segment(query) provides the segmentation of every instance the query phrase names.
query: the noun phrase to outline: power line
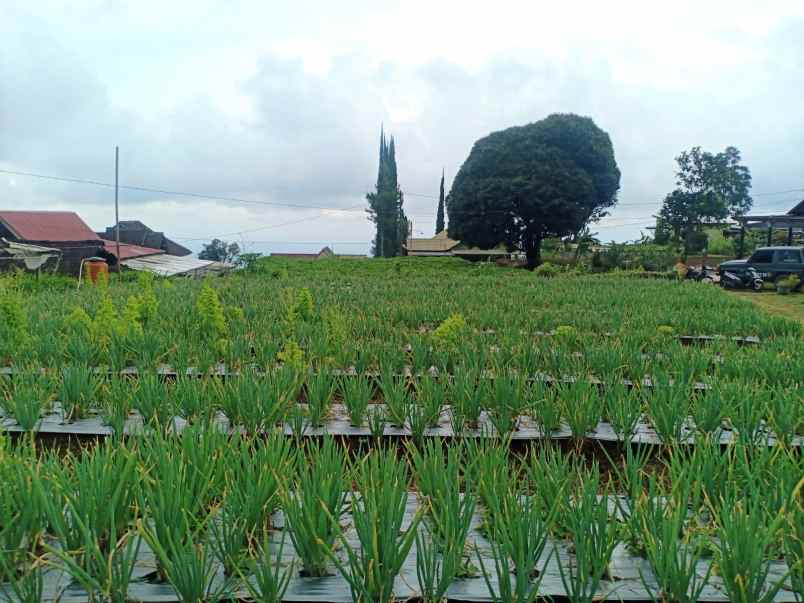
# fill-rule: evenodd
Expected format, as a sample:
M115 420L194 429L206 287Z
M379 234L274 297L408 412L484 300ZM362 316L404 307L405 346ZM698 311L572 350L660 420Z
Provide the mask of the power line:
M234 236L238 235L242 237L243 234L287 226L314 220L319 219L325 216L325 211L331 211L329 210L323 210L316 216L308 217L273 225L265 225L249 229L220 234L206 237L194 238L181 238L177 237L177 240L186 241L205 241L210 239ZM352 208L346 208L348 210L360 206L352 206Z
M341 211L355 211L337 207L300 204L281 202L263 201L233 197L184 191L179 191L134 185L118 185L122 189L153 193L239 203L306 209ZM98 186L110 188L114 188L115 184L96 180L72 177L57 176L28 172L0 169L0 173L37 178L41 179ZM767 196L800 192L804 192L804 188L787 189L787 190L753 193L752 196ZM403 195L439 200L438 196L420 193L403 191ZM617 203L618 207L652 206L656 203Z
M215 235L210 237L194 237L176 238L183 241L201 241L217 238L242 235L248 233L293 225L322 218L327 211L344 212L365 212L363 203L346 208L263 201L183 191L178 191L135 185L118 185L122 189L160 194L239 203L292 208L319 211L318 215L276 224L263 225L253 228ZM114 188L116 184L100 181L81 178L57 176L13 170L0 169L0 173L63 182ZM450 214L473 215L485 215L491 213L510 213L508 209L489 209L485 210L453 210ZM804 192L804 188L755 193L752 196L766 196ZM619 207L653 207L660 208L654 203L619 203L613 209ZM407 191L404 195L439 200L437 196ZM596 228L612 228L637 225L638 222L619 224L603 224ZM409 214L414 217L435 217L433 213L413 213ZM653 215L642 218L631 218L639 221L652 219Z
M203 199L249 204L285 207L300 209L306 209L340 211L348 211L345 209L336 207L307 205L282 202L274 202L253 200L240 198L183 191L178 191L141 186L120 184L118 188L129 190L176 196L180 196ZM110 188L114 188L114 183L78 178L54 176L34 173L0 169L0 173L31 177L41 179L98 186Z

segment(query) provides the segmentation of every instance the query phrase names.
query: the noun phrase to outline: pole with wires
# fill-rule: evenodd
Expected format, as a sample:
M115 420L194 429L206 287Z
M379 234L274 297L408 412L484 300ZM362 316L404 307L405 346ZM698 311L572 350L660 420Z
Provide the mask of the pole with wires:
M119 277L121 273L120 233L119 214L118 192L119 186L118 182L119 174L119 147L115 146L115 185L114 189L115 211L115 232L116 254L116 269Z

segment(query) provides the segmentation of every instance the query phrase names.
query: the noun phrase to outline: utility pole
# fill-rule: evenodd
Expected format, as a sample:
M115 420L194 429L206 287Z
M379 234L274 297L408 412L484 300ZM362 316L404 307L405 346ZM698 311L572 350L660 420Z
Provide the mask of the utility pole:
M121 270L120 238L119 221L118 187L119 167L119 147L115 146L115 192L114 196L115 200L115 230L116 252L117 260L116 265L116 269L119 277Z

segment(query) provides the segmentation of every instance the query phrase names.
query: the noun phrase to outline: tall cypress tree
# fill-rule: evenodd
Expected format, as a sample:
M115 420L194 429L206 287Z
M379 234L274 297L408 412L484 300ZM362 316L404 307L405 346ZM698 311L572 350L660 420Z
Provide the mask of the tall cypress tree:
M376 232L373 243L372 249L374 257L392 257L400 254L408 229L408 222L403 209L403 195L398 183L395 155L395 142L392 135L387 143L383 129L381 129L379 156L378 176L375 191L366 195L369 206L367 210L370 218L376 225Z
M437 234L445 229L445 208L444 171L442 168L442 176L440 184L440 191L439 200L436 218L435 234Z

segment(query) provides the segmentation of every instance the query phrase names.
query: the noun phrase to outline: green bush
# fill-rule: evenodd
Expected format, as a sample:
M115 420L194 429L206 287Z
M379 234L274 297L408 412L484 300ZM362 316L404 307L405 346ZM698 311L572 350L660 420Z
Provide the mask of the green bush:
M558 275L561 271L559 267L549 262L545 262L540 265L533 271L536 276L550 278Z

